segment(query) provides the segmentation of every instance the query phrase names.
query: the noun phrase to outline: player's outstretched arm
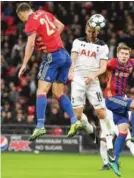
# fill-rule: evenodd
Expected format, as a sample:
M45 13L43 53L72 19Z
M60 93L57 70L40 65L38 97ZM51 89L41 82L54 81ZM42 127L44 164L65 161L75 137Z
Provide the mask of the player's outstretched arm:
M27 43L26 46L24 58L23 63L20 69L18 76L19 77L25 72L27 65L27 64L31 57L34 49L36 36L36 33L34 33L29 36L28 37Z
M55 18L54 22L53 22L56 27L56 28L59 33L60 34L61 34L64 28L64 24L62 22Z

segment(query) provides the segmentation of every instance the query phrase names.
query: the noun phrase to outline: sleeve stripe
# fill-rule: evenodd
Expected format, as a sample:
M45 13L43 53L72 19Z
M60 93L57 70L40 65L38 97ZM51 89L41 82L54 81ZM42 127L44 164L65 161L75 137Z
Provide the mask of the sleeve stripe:
M31 34L36 33L36 31L32 31L34 32L29 32L25 33L27 34L27 36L33 35Z
M110 59L101 59L99 60L104 60L108 61Z
M72 51L70 52L74 52L78 53L78 51Z

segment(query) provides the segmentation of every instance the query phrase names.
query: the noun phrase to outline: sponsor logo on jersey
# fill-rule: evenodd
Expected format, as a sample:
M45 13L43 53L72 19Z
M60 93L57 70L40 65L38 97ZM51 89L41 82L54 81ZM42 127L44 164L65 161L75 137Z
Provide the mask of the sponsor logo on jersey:
M117 72L116 71L115 76L124 77L128 77L129 75L129 73L123 72Z
M2 151L3 151L7 150L8 146L8 140L5 136L1 136L0 139L0 147Z
M82 51L81 49L80 55L84 55L89 57L93 57L96 58L96 52L91 52L93 51L83 49Z

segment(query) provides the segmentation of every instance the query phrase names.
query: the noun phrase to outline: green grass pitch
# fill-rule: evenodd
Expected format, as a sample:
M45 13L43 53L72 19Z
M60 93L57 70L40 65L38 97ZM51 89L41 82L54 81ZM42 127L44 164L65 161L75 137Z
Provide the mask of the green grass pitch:
M106 171L100 171L99 169L102 165L102 163L99 155L67 154L40 154L14 153L2 153L1 158L2 166L1 170L2 176L2 178L112 178L117 177L113 172L112 170ZM130 156L121 156L121 168L122 178L134 178L134 157Z

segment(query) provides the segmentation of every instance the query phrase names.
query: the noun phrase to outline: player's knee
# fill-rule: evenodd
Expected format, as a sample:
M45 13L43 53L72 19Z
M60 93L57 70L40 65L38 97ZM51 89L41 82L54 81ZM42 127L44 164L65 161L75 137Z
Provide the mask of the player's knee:
M103 109L96 109L96 113L98 118L100 119L104 119L106 116L106 114L105 109L101 108Z
M47 95L48 91L48 89L42 88L38 88L36 93L38 94L36 95Z
M58 99L60 96L61 98L61 96L64 92L64 84L57 82L55 82L52 87L52 92L54 96Z
M47 94L51 86L51 83L44 81L39 80L38 82L37 95L46 94Z
M63 93L59 92L61 91L55 91L57 90L53 91L52 92L54 97L58 99L62 96Z
M122 133L123 134L127 134L129 129L129 125L126 123L121 123L123 124L118 125L119 134Z

